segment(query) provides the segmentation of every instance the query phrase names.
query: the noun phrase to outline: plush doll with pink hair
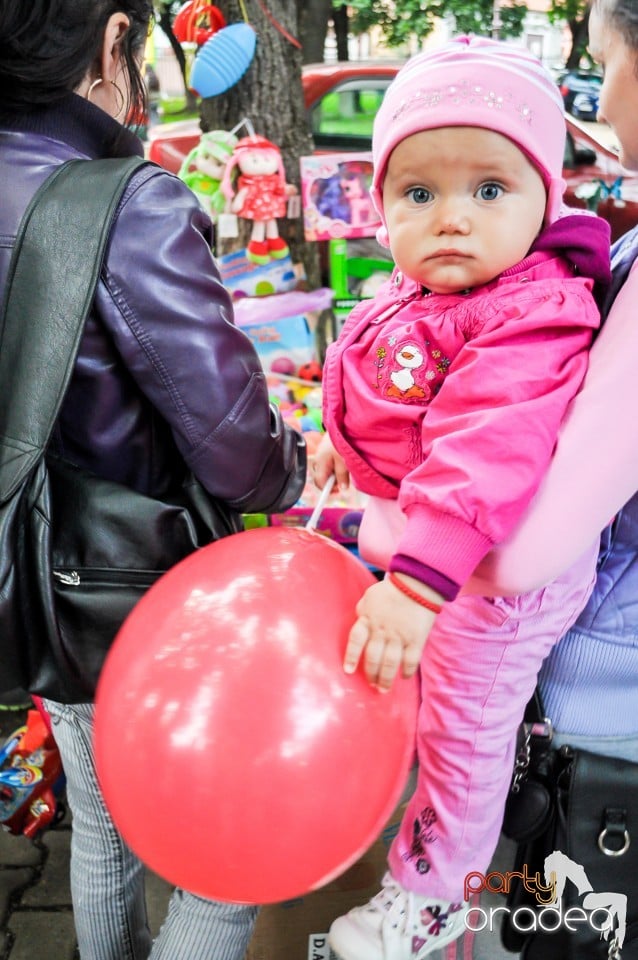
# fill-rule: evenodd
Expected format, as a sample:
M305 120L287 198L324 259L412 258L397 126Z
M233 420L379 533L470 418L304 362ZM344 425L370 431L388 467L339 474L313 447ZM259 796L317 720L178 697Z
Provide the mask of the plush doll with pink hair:
M222 190L230 205L230 211L245 219L253 220L253 227L247 249L247 256L253 263L264 264L271 259L281 259L288 255L290 249L279 235L277 219L286 216L287 198L297 193L297 187L286 182L282 159L279 148L262 136L254 134L239 140L225 169ZM238 172L234 192L231 174L236 167Z

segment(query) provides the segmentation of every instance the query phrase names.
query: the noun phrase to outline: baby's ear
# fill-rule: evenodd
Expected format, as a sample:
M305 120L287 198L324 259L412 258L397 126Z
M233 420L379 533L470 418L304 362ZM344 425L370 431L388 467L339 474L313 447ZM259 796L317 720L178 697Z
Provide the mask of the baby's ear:
M377 229L376 238L379 244L384 247L389 248L390 245L388 232L386 226L382 226Z

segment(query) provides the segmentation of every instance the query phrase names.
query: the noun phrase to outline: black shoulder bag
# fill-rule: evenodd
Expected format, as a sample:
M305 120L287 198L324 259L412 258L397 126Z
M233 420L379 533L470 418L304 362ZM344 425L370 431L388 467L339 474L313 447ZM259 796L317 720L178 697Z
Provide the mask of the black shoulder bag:
M198 547L241 529L241 518L209 496L191 474L173 495L160 501L99 477L47 454L48 444L70 379L87 315L91 306L115 209L130 177L144 161L132 157L124 160L77 160L62 164L37 192L22 220L9 269L0 330L0 689L18 688L66 703L92 701L102 663L121 624L141 595L160 575Z
M501 928L503 946L529 960L638 960L638 763L567 746L553 747L551 721L544 716L539 692L528 706L503 825L503 833L518 844L512 873L524 875L512 881ZM554 891L560 898L560 911L545 909L537 894L536 874L543 886L551 885L552 875L558 884ZM545 906L551 899L549 892L540 894Z

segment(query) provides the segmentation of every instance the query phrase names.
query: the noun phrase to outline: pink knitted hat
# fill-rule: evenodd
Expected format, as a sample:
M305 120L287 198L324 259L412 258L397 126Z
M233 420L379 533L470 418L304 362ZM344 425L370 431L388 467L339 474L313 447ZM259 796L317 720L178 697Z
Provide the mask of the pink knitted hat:
M524 49L486 38L461 36L433 51L416 55L404 65L388 88L374 122L372 146L374 167L371 196L383 225L376 234L381 244L388 245L382 198L382 188L389 157L395 147L408 136L424 130L453 126L475 126L495 131L512 140L527 156L543 177L548 195L545 222L550 223L557 218L565 185L562 175L566 130L563 101L557 86L551 76L533 55Z

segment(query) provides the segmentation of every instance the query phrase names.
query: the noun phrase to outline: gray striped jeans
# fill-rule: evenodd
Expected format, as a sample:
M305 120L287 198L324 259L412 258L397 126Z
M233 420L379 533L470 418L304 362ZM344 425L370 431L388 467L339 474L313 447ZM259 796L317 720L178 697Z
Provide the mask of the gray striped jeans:
M258 911L257 907L209 901L177 889L170 899L168 913L156 940L152 942L147 920L144 886L144 866L125 844L111 821L97 783L92 740L93 708L92 704L64 705L47 700L45 705L50 714L67 781L67 798L73 816L71 843L71 886L75 927L82 960L243 960ZM167 811L167 829L170 829L170 816ZM151 784L148 799L152 802Z

